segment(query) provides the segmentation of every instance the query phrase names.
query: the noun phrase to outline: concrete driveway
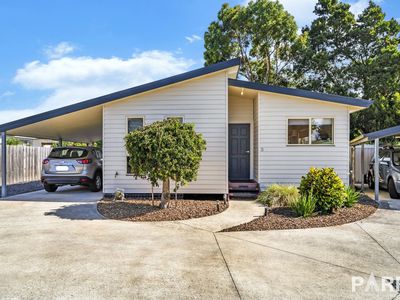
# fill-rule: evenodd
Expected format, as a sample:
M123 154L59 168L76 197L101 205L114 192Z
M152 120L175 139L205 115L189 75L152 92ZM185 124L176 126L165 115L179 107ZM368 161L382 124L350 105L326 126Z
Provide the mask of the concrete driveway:
M214 233L212 229L219 228L218 220L232 223L234 217L243 218L243 211L252 218L255 207L253 202L233 202L228 211L221 214L219 220L215 216L190 221L151 223L132 223L102 219L97 213L94 203L102 196L77 188L67 188L59 193L51 194L39 192L16 196L0 202L0 298L11 299L52 299L56 298L101 299L204 299L276 299L280 298L299 299L331 298L352 299L400 299L397 293L392 291L380 292L382 276L400 276L400 211L382 209L366 220L342 226L315 229L255 232ZM379 285L377 290L366 291L366 285L360 286L352 293L352 276L357 276L358 283L369 278L372 272Z

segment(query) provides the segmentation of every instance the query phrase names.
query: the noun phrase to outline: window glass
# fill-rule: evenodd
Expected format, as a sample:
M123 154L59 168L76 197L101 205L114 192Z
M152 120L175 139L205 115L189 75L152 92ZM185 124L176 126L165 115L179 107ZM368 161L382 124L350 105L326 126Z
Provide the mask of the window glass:
M314 118L310 121L312 122L311 127L311 140L312 144L333 144L333 119L331 118Z
M143 127L143 118L128 118L128 133L129 133L139 128Z
M396 151L394 152L393 153L393 159L392 163L397 166L400 166L400 151Z
M384 151L383 150L381 154L380 152L380 161L386 162L390 162L391 160L391 151L385 150Z
M309 142L309 119L289 119L288 122L288 144L308 144Z
M50 153L48 157L51 158L59 159L76 158L80 158L85 157L88 155L88 151L86 149L74 148L54 148Z

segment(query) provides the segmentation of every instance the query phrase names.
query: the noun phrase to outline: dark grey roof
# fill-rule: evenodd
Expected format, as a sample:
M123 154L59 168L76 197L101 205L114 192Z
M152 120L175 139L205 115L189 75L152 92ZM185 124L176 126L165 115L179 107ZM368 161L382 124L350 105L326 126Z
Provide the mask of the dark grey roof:
M81 110L100 105L126 97L138 94L177 83L232 67L240 65L240 59L237 58L218 63L177 75L149 83L127 89L102 96L67 106L42 113L0 125L0 132L9 130L21 127L48 119L60 116ZM304 90L280 87L234 79L229 79L229 85L239 87L295 96L356 106L363 107L367 107L371 105L371 101L360 99L327 94L308 91Z
M337 103L344 104L361 107L369 107L372 103L372 101L361 99L341 96L329 94L310 91L306 90L290 88L275 86L259 83L240 80L234 79L229 79L229 85L232 86L245 88L268 92L288 95L302 97L324 101Z
M382 138L390 136L399 135L400 135L400 125L398 126L392 127L377 131L366 134L363 135L369 139L370 141L378 138Z
M163 87L208 74L232 67L240 65L240 58L236 58L230 60L218 63L180 74L156 81L134 87L102 96L67 106L42 113L21 119L0 125L0 132L13 129L63 115L81 110L100 105L119 99Z

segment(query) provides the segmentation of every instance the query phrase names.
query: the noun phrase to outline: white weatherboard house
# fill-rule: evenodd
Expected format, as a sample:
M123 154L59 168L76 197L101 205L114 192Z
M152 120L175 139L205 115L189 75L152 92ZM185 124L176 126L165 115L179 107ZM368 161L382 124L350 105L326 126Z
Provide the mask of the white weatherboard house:
M103 140L103 193L114 193L116 188L124 188L126 193L150 193L151 187L147 181L134 178L130 173L123 138L130 130L170 117L180 118L185 122L194 123L196 131L202 133L207 143L207 149L203 157L197 181L181 189L181 193L204 194L228 194L229 182L246 182L253 180L263 188L273 183L297 184L310 167L333 167L345 184L349 182L349 118L351 113L368 107L372 102L365 100L255 83L236 79L240 62L238 58L149 83L1 125L0 131L7 134L50 139L89 142Z

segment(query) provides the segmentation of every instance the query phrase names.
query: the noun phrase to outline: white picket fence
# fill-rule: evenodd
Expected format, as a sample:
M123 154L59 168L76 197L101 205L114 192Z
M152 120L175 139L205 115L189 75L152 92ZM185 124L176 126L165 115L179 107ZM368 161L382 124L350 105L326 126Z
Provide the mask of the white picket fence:
M52 148L44 147L34 147L21 145L13 146L8 145L7 148L7 185L35 181L40 180L40 176L41 172L42 162L48 155ZM2 168L1 161L1 152L0 155L0 171ZM0 173L0 180L1 178L1 171Z

